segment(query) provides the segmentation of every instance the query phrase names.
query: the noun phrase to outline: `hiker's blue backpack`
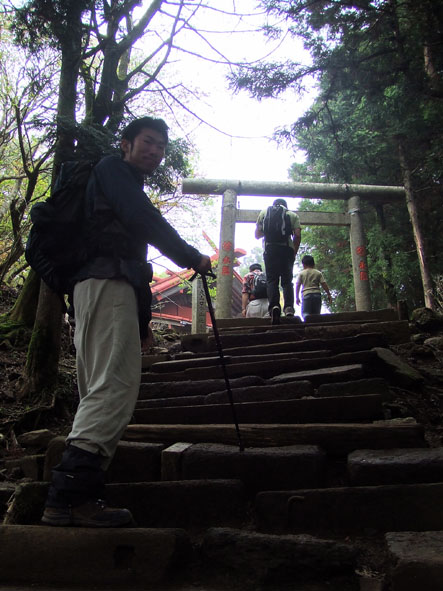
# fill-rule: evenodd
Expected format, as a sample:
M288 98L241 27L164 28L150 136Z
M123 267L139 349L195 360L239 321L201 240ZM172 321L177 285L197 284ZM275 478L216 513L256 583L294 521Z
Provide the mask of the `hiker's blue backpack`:
M290 218L287 209L281 205L273 205L268 207L263 221L263 231L266 243L286 243L288 237L292 235Z
M267 298L267 282L266 275L263 271L259 273L254 273L253 282L251 293L256 299L260 299Z
M70 292L70 280L73 274L87 259L88 255L84 233L85 206L84 197L87 184L95 162L90 161L64 162L52 194L46 201L37 203L31 208L30 215L33 224L26 244L25 257L31 267L50 288L61 296Z

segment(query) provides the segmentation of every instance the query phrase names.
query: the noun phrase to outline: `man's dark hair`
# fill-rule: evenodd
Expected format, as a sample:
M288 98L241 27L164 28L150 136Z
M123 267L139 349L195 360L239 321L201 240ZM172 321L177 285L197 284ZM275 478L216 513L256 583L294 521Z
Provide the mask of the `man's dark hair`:
M315 262L313 257L310 255L304 255L301 261L303 265L309 267L313 267L315 266Z
M273 203L274 206L276 206L280 205L288 209L287 201L281 198L277 198Z
M143 129L151 129L156 131L163 135L166 143L168 143L168 127L163 119L146 116L135 120L128 124L122 133L121 139L126 139L132 144L135 139Z
M257 263L254 263L249 266L249 271L251 272L255 270L263 271L261 265Z

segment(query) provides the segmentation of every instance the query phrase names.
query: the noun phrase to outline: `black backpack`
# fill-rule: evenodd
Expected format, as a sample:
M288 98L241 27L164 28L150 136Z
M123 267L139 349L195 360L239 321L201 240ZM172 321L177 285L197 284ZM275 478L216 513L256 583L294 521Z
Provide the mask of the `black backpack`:
M60 174L56 182L52 195L46 201L35 204L31 209L30 214L32 225L25 249L25 257L30 266L51 289L61 296L70 292L70 280L73 274L88 258L88 250L86 246L84 222L85 216L84 195L95 161L63 162Z
M266 275L263 271L259 273L254 273L252 291L251 289L251 294L257 299L267 298L267 282Z
M266 243L281 243L286 242L288 237L291 236L292 232L290 219L286 208L281 205L268 206L263 222L263 230Z

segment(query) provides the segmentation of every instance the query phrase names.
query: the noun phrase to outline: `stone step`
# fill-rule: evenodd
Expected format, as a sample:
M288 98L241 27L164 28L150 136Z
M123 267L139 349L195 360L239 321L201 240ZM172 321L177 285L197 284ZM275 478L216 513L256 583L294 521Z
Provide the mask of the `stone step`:
M426 531L422 532L407 531L387 533L385 537L388 548L391 565L390 580L392 591L416 591L420 588L424 591L441 591L443 587L443 531Z
M250 345L245 350L245 346L224 348L223 350L227 355L234 356L248 354L262 354L273 355L277 353L291 352L299 354L303 353L307 354L319 351L331 351L335 354L339 353L357 351L368 350L377 347L383 347L387 346L387 341L383 334L379 333L367 333L342 338L320 339L304 339L298 340L286 338L280 342ZM203 353L197 355L214 355L213 351Z
M282 384L296 380L309 380L315 387L319 387L321 384L328 383L359 380L374 375L373 371L361 364L353 364L334 367L320 368L315 370L295 371L272 376L268 379L268 383L273 384Z
M278 400L294 399L309 396L311 397L315 395L315 391L310 381L295 381L279 385L272 385L254 386L242 388L231 388L232 395L235 402L255 402L267 400ZM138 401L137 408L146 408L158 406L185 406L197 404L215 404L224 403L229 400L226 389L201 396L181 396L173 398L162 398L146 399ZM377 393L375 390L370 393Z
M294 359L294 358L274 360L271 356L268 361L241 363L227 363L226 367L229 378L236 378L246 375L255 375L268 379L280 374L291 372L311 371L314 375L320 370L324 371L328 368L343 366L349 366L359 364L369 366L371 375L377 374L377 366L379 359L376 351L367 351L344 353L321 358L306 360ZM224 375L222 366L219 364L206 367L190 367L181 371L172 372L168 373L168 379L172 381L195 380L205 379L209 376L213 378L222 378ZM148 379L152 381L164 381L164 374L160 374L153 371L149 373ZM383 369L380 363L380 372Z
M129 589L140 587L159 590L159 584L166 583L180 572L193 554L189 538L184 530L175 529L120 528L111 530L107 529L73 528L69 527L55 528L40 526L2 526L0 528L1 543L0 548L0 578L2 586L8 583L15 584L44 585L46 589L54 586L87 587L98 585L102 587L114 585Z
M270 353L285 351L301 351L331 349L341 351L360 350L374 346L387 346L388 342L382 331L378 332L366 330L362 332L356 328L343 334L319 334L318 327L314 326L308 332L316 334L306 335L305 329L296 331L290 330L267 330L263 332L252 331L241 333L224 335L221 339L223 351L230 354L242 354L256 352L266 353L268 349ZM218 350L214 337L206 333L202 334L183 335L181 339L182 353L193 353L197 355L209 355Z
M286 399L297 398L305 396L345 396L361 394L380 394L385 402L390 399L389 384L384 378L368 378L349 381L320 384L317 391L309 380L299 380L276 384L259 377L252 377L241 379L229 379L234 401L245 402L273 399ZM156 382L142 386L137 404L137 408L147 408L153 406L168 406L168 399L172 405L190 404L199 403L221 403L227 400L226 381L223 379L194 382Z
M389 388L389 383L383 378L369 378L365 379L343 382L337 382L320 384L316 393L319 397L332 396L343 396L359 394L371 394L376 393L382 396L383 400L387 401L391 398Z
M240 526L246 519L248 508L248 500L244 486L240 480L225 479L211 480L189 480L143 483L106 484L106 500L110 506L125 507L131 511L137 527L206 528L212 526ZM49 483L31 482L18 485L13 502L7 513L5 524L12 525L36 525L40 523Z
M188 368L217 366L221 364L220 356L196 356L188 358L155 363L151 368L151 372L166 373L186 370ZM327 350L319 351L290 352L273 353L272 360L279 360L295 359L307 362L312 359L324 358L332 355L332 351ZM234 356L228 355L223 355L225 363L229 365L241 363L262 362L268 362L271 357L268 353L253 355L238 355Z
M243 402L235 404L235 413L238 421L242 423L274 423L287 424L317 422L352 422L378 419L382 417L382 397L376 394L359 396L314 398L307 398L292 400L280 400L257 402ZM136 409L133 414L133 421L139 424L178 424L182 423L203 424L221 424L229 422L232 418L232 408L230 403L224 404L207 404L192 406L178 406L141 409Z
M357 450L348 455L348 471L351 484L355 486L363 486L397 484L406 483L404 484L437 482L443 480L443 448L423 449L424 448L414 449L368 450Z
M306 324L315 323L324 323L342 321L342 322L363 321L367 322L372 320L380 322L383 321L396 321L399 319L397 310L389 308L370 311L353 311L328 314L309 315L305 320Z
M139 400L157 398L184 396L204 395L225 389L226 385L224 378L219 378L215 379L205 379L197 381L185 380L178 382L165 381L147 382L141 384L139 395ZM264 379L258 376L247 375L237 378L230 379L231 388L261 385L266 383ZM142 379L148 380L149 374L142 374Z
M427 484L394 485L301 490L258 493L255 504L256 516L259 529L263 531L320 534L327 531L329 535L336 534L373 534L378 532L443 530L443 482Z
M311 315L306 318L305 324L314 323L327 323L340 321L345 322L394 321L398 320L398 314L396 310L392 309L382 309L371 311L353 311L337 313L315 315ZM217 320L217 327L221 329L232 327L253 326L257 326L269 324L269 318L267 324L262 318L223 318Z
M358 578L355 571L359 551L352 543L303 535L292 535L278 536L225 528L211 528L204 537L201 550L204 561L212 566L215 577L229 574L240 583L242 589L255 590L260 589L278 590L287 589L313 591L349 591L358 589ZM220 588L227 589L232 587L227 585Z
M371 424L331 424L275 425L240 424L240 434L245 447L264 447L294 445L317 445L330 455L343 456L357 449L381 449L426 447L422 425L414 423L401 423L393 421L384 421ZM161 442L165 444L173 444L177 442L202 443L212 442L236 445L238 440L235 428L232 423L223 425L129 425L124 434L125 440L152 442Z
M142 369L148 369L155 363L170 360L172 355L168 354L156 354L152 355L144 354L142 356Z
M326 357L332 354L332 351L328 349L312 350L300 351L302 350L293 350L292 343L282 343L277 346L283 350L281 351L276 350L272 352L272 357L277 356L282 357L290 355L294 358L302 359L306 359L318 357ZM260 356L269 359L270 353L267 347L255 346L247 349L241 348L235 348L224 351L224 356L232 358L238 361L241 356L243 362L250 359L255 360ZM214 357L215 351L198 353L186 352L179 353L174 356L175 360L180 361L198 359L196 358L205 359L209 357ZM365 350L373 347L360 347L360 350ZM234 355L230 353L234 350Z
M318 446L306 445L260 448L248 448L243 451L234 446L207 443L207 444L190 444L164 451L164 456L169 456L162 473L164 479L169 477L184 480L207 479L213 480L218 479L241 480L248 491L289 489L294 488L319 487L324 485L326 476L326 457L324 453Z
M293 333L301 338L310 339L326 339L350 337L365 333L382 333L389 344L397 344L408 342L410 338L410 332L408 320L400 321L376 322L357 324L325 325L305 325L301 329L299 324L292 327L271 327L266 332L260 333L249 332L219 335L223 348L227 348L241 345L247 347L258 343L265 344L291 340L289 335ZM207 339L207 350L216 350L215 336L209 335ZM182 344L186 350L192 341L183 337ZM193 342L197 345L197 338Z
M325 356L314 355L308 358L299 358L296 353L287 353L263 356L242 356L238 357L224 356L224 360L231 374L235 377L240 377L245 374L245 369L250 368L248 373L254 375L260 375L267 377L286 371L306 370L311 369L357 363L375 363L378 358L372 349L331 354L327 352ZM192 379L199 379L200 375L207 376L209 371L211 376L216 372L221 373L221 361L219 357L209 357L158 363L153 365L150 373L168 373L184 372L190 375ZM273 364L276 368L274 372L270 371Z

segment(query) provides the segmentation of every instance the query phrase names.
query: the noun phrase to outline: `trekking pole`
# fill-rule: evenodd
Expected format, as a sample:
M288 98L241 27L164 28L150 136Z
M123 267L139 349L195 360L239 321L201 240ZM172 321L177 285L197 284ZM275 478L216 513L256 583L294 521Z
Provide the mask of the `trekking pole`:
M215 279L216 277L212 270L206 273L200 273L202 279L204 291L212 324L214 335L216 342L222 369L223 374L230 404L234 423L236 431L239 449L240 452L244 451L244 446L242 442L233 396L227 372L226 363L224 356L216 321L208 286L207 279L207 275ZM195 279L198 274L197 271L190 279L191 283Z

